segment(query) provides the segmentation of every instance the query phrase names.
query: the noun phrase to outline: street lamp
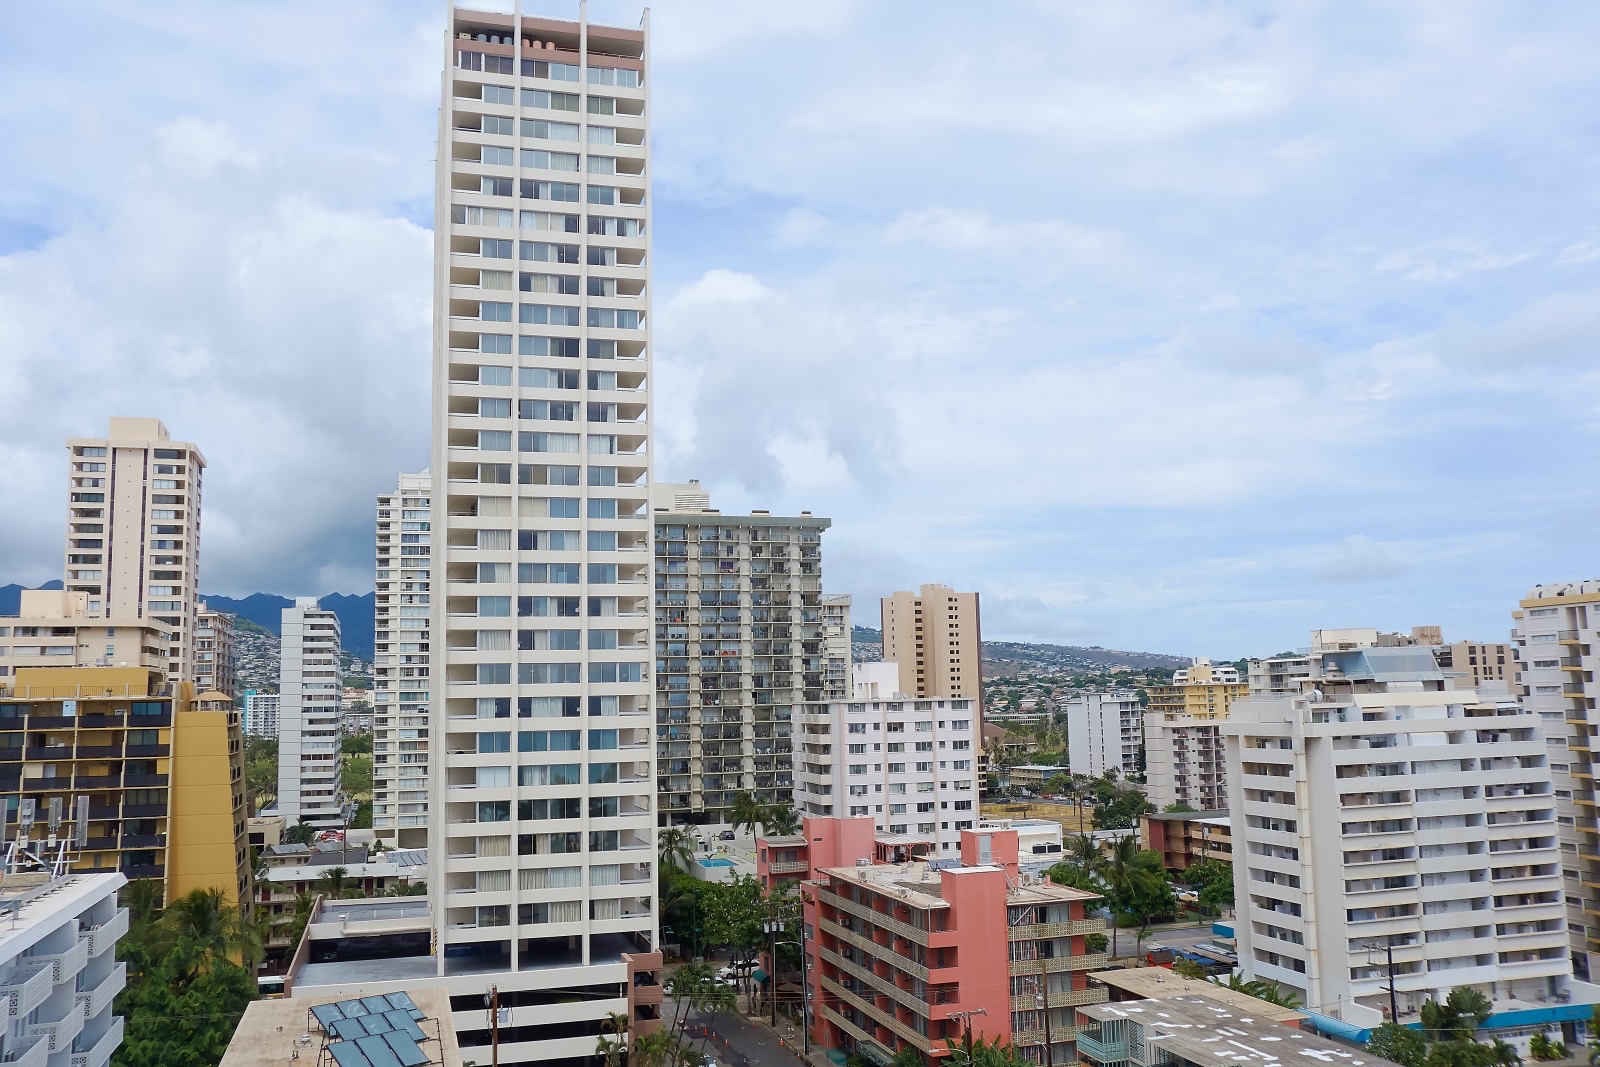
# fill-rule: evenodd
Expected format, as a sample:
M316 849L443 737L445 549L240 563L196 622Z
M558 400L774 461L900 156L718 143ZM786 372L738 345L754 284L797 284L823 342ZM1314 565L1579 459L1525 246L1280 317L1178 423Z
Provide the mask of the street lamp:
M1035 1003L1043 1012L1045 1045L1044 1052L1044 1059L1045 1067L1053 1067L1053 1061L1050 1016L1050 1008L1048 1002L1048 976L1047 972L1043 975L1044 987L1044 993L1035 995Z
M775 952L779 945L795 946L800 953L802 978L802 1024L803 1060L809 1062L809 983L807 973L807 953L803 943L792 941L773 941L774 969L776 965ZM777 989L776 974L772 975L774 1003L773 1016L775 1026L776 1010L776 993Z
M784 931L783 923L775 920L765 920L762 926L763 931L769 938L769 966L771 970L769 977L770 984L769 993L771 1016L771 1024L775 1030L777 1024L776 1013L777 1003L778 973L776 949L778 934Z

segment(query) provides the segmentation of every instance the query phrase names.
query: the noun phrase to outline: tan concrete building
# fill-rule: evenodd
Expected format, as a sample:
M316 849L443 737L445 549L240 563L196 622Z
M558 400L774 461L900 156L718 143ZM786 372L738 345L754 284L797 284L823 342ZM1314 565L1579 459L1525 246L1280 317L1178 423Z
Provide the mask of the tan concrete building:
M830 696L825 677L826 637L821 604L821 539L831 520L811 516L779 517L760 511L744 516L721 514L691 485L659 484L652 489L657 580L656 607L657 773L659 822L727 823L735 797L749 791L762 805L790 805L795 801L791 742L799 710L824 707Z
M198 607L195 635L195 685L198 692L220 691L232 697L237 696L236 658L236 642L233 617L225 613L210 610L203 600Z
M323 829L343 824L341 728L342 690L340 679L340 623L334 611L321 609L316 598L303 597L282 611L278 723L279 748L277 810L293 825L303 820Z
M1449 668L1462 677L1460 684L1482 689L1501 688L1513 689L1519 682L1519 668L1514 645L1503 643L1488 643L1461 641L1445 646L1448 656L1441 661Z
M850 594L822 593L820 606L824 637L824 685L827 700L842 700L849 696L852 686L852 599Z
M1560 845L1561 886L1564 891L1564 919L1575 976L1589 982L1600 977L1600 827L1596 823L1595 751L1600 730L1600 683L1593 681L1600 644L1600 580L1534 586L1513 613L1513 636L1522 677L1519 692L1522 705L1536 716L1550 744L1548 751Z
M1248 695L1249 687L1233 665L1213 665L1209 659L1196 659L1190 667L1176 671L1171 685L1151 687L1144 719L1148 796L1159 811L1180 803L1199 811L1227 808L1228 796L1219 723L1227 717L1231 703Z
M28 667L140 667L167 670L172 631L153 619L107 618L88 614L88 594L80 591L56 590L22 590L18 617L0 618L0 690L12 688L17 670Z
M195 444L172 440L166 427L156 418L111 418L106 438L72 438L66 442L70 457L68 528L65 557L65 589L87 593L87 615L156 621L170 633L167 672L171 678L194 678L194 643L197 621L201 483L205 461Z
M897 592L882 599L881 614L884 660L899 663L902 687L908 696L981 699L981 637L978 593L961 593L943 585L926 584L917 593Z
M395 491L377 497L376 526L375 643L370 719L374 740L373 830L378 839L393 847L419 848L427 845L430 699L431 528L431 474L399 474Z

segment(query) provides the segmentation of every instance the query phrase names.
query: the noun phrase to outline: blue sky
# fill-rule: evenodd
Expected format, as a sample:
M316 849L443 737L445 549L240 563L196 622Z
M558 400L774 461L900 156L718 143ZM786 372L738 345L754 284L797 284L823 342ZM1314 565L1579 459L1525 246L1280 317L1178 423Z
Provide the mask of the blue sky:
M1527 586L1595 574L1600 230L1595 122L1600 11L1579 3L874 3L736 4L668 0L653 7L655 411L658 480L700 477L722 507L829 514L825 583L868 603L889 590L935 580L983 592L986 635L1233 657L1300 646L1313 626L1443 624L1448 635L1496 639ZM59 576L66 435L96 433L110 414L157 415L208 453L201 585L225 594L369 589L372 496L426 460L431 202L442 4L396 2L175 3L8 7L0 25L0 495L0 582ZM596 0L591 19L635 25L640 7ZM539 3L526 10L569 18L576 5Z

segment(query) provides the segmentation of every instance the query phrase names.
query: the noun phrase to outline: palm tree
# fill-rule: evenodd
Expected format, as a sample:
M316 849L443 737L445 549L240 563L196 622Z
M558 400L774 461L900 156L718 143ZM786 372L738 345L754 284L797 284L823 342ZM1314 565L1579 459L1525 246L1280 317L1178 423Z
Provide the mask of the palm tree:
M1098 843L1089 835L1081 833L1068 838L1065 842L1065 859L1084 874L1092 876L1098 875L1106 860Z
M630 1022L629 1016L625 1013L608 1013L601 1023L602 1032L597 1042L596 1053L604 1057L605 1067L623 1067L628 1054L627 1039Z
M800 831L801 820L799 815L791 806L771 805L766 808L761 819L764 829L769 836L792 836Z
M736 796L731 806L729 816L730 824L736 832L743 827L753 832L757 825L763 822L766 809L749 791L743 791Z
M687 870L693 861L693 836L682 826L671 826L660 831L658 835L658 849L662 865Z
M129 912L130 939L140 939L161 914L164 886L161 880L145 878L130 881L122 891L122 899Z
M281 918L277 925L286 935L291 947L297 946L314 911L317 898L313 893L301 892L295 896L293 910L287 918Z
M210 888L195 890L174 902L162 915L160 923L175 941L188 941L213 960L237 960L249 968L261 957L260 930L236 907L228 903L221 890Z
M1275 981L1258 981L1249 984L1254 987L1249 994L1267 1003L1286 1008L1297 1008L1300 1002L1298 996L1291 992L1286 990Z
M332 866L315 882L315 888L332 898L341 897L352 884L349 880L349 870L342 866Z
M298 823L288 829L284 836L285 843L310 845L315 836L315 828L303 819Z
M1160 878L1137 862L1140 850L1134 835L1129 834L1116 838L1111 853L1102 862L1100 873L1108 889L1112 908L1112 958L1117 956L1117 911L1127 912L1133 899L1142 894L1152 893L1160 889Z

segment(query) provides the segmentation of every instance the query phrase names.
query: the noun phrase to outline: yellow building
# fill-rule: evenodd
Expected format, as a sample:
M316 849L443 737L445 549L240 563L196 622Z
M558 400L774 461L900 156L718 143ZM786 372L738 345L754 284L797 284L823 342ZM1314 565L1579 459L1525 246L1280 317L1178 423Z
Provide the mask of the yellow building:
M1144 726L1149 800L1159 811L1180 803L1198 811L1227 809L1228 797L1223 765L1223 748L1218 724L1227 718L1233 701L1247 697L1250 688L1233 665L1215 665L1204 657L1175 672L1172 685L1150 687Z
M161 878L169 901L198 888L217 888L232 902L248 898L249 867L245 833L242 732L231 701L212 693L196 704L188 681L169 685L161 670L148 667L28 667L17 670L10 693L0 694L0 794L8 840L15 838L31 805L30 839L40 848L51 830L52 811L58 819L57 841L73 839L80 798L88 798L85 847L75 850L75 870L121 870L129 879Z

